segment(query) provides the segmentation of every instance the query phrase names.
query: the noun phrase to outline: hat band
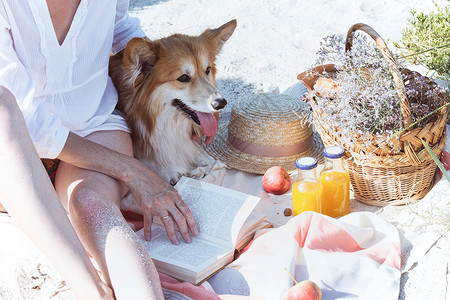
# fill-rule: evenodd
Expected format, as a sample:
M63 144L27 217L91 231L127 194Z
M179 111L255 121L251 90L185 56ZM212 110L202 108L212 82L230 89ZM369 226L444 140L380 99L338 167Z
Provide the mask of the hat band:
M277 146L262 146L251 144L238 138L228 131L228 143L235 148L240 151L248 154L256 156L269 157L281 157L292 156L298 154L307 150L312 146L313 140L313 135L311 135L306 139L296 144Z

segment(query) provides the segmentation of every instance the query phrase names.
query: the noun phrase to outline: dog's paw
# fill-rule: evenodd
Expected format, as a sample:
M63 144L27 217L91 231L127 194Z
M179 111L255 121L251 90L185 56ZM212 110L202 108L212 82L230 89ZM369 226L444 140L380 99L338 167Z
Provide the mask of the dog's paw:
M168 181L171 185L175 185L186 172L186 170L184 170L173 168L166 168L162 170L160 175L164 180Z
M172 185L174 185L180 180L183 175L184 174L178 173L176 173L178 174L174 176L169 179L169 183Z

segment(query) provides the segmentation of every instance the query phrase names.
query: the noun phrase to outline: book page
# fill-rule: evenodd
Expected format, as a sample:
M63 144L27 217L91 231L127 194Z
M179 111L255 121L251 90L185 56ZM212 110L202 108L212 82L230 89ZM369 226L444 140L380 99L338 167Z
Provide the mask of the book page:
M177 236L180 242L179 246L172 244L168 238L164 227L157 224L152 224L152 237L151 241L145 241L143 229L139 230L137 233L152 258L153 259L166 262L171 264L197 272L202 270L215 262L225 255L229 254L235 248L229 248L195 237L192 238L192 244L185 243L180 234L177 231Z
M244 237L250 232L248 231L253 231L252 229L255 227L259 227L259 223L266 222L267 218L268 217L260 213L253 211L252 212L248 217L242 227L239 233L239 240Z
M183 200L192 212L199 227L199 237L204 238L219 244L230 247L234 247L240 230L248 216L259 202L260 198L212 184L189 178L183 177L175 186Z
M274 227L267 221L267 216L263 215L263 214L252 211L243 225L241 229L238 238L234 248L240 251L244 247L254 238L255 232L261 229Z

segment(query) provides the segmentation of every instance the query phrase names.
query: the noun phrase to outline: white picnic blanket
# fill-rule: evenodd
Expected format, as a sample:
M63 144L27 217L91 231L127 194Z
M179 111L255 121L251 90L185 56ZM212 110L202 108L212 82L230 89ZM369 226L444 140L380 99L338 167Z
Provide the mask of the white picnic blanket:
M444 299L447 292L447 269L450 252L448 234L449 227L450 183L444 178L437 183L427 196L416 203L405 206L393 206L377 207L365 205L351 198L351 214L338 220L322 216L336 226L346 227L348 222L356 227L350 232L364 231L369 229L384 235L391 235L391 242L398 238L400 248L395 248L401 256L400 266L387 268L383 266L376 275L367 275L368 282L372 280L371 276L383 277L394 285L377 290L384 295L378 299L411 299L406 295L422 295L425 300L427 293L433 299ZM291 192L278 196L266 193L262 187L262 176L242 172L228 168L218 161L212 171L203 180L261 197L261 201L255 210L267 215L269 221L277 228L289 222L293 218L284 216L284 209L291 206ZM236 285L230 288L232 293L258 295L261 289L271 295L283 295L287 282L292 284L283 268L290 264L279 261L279 266L269 266L255 258L256 265L264 269L255 271L252 264L246 266L252 259L247 258L250 254L245 254L230 268L242 270L244 283L238 284L234 273L226 270L226 276L231 275L230 279L221 281ZM324 299L343 299L347 298L376 299L368 296L353 290L352 284L359 282L347 274L348 268L329 273L310 260L303 262L302 269L314 270L314 277L305 276L303 272L296 273L297 279L302 280L308 278L318 283L324 293ZM302 256L305 252L313 252L318 250L304 249L291 250L290 254L282 251L281 257L275 252L273 260L282 259L290 260L292 264L289 270L292 274L297 256ZM367 259L355 264L360 268L357 273L351 269L351 274L369 273L370 269L376 266L378 262ZM264 278L274 279L271 274L281 274L280 285L264 281ZM226 292L226 288L215 280L210 283L219 293ZM326 263L332 265L341 260L341 256L328 255ZM370 221L370 225L364 222L360 223L361 227L356 226L362 215ZM335 275L334 279L328 278L331 283L322 281L322 275ZM272 243L267 243L273 250L277 249L277 241ZM377 241L368 239L369 244L376 247ZM333 245L334 240L328 236L328 244ZM379 257L385 257L389 254L381 252ZM263 278L262 289L257 283ZM317 251L320 258L313 259L324 260ZM225 274L219 273L222 280ZM428 283L423 286L420 281ZM267 239L263 235L259 239Z
M321 288L323 299L397 299L400 287L400 241L398 233L394 226L380 217L370 212L360 212L352 213L338 220L318 213L305 212L293 218L286 224L258 237L240 258L208 281L215 291L221 294L251 295L265 299L286 299L288 290L294 283L290 276L294 276L297 282L308 279L314 281Z

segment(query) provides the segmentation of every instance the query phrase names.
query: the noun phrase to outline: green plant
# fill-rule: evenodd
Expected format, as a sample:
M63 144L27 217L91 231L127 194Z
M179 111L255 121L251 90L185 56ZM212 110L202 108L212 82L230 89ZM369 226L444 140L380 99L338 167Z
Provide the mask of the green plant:
M443 165L440 161L436 156L428 144L422 139L421 140L421 141L425 148L432 158L436 164L443 174L443 175L450 183L450 175L445 169Z
M408 20L408 26L402 32L402 37L400 41L393 44L404 51L402 53L406 59L415 64L421 64L432 70L436 71L439 76L445 77L450 81L450 1L446 0L442 0L434 3L436 10L426 13L415 10L411 10L411 16Z

